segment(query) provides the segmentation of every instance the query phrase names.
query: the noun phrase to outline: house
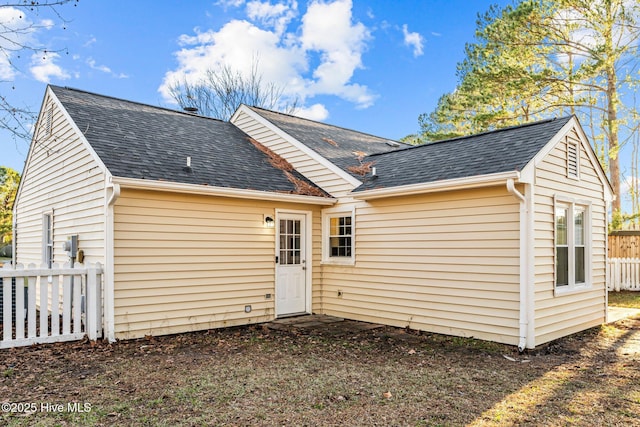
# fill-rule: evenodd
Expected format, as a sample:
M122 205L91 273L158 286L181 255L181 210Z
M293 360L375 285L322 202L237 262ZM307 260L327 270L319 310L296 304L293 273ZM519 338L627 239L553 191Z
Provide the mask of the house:
M263 322L290 315L317 313L465 337L474 337L529 348L602 323L606 320L606 287L605 282L607 207L613 191L576 117L564 117L415 147L355 131L244 105L226 122L62 87L47 87L15 205L16 262L49 264L69 260L60 243L75 234L86 261L104 263L104 331L109 340L124 339Z

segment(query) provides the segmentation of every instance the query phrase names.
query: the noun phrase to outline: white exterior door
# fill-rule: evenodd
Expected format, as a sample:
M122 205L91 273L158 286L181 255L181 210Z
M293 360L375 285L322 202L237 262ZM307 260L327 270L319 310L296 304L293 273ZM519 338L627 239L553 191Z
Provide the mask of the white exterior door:
M276 294L276 315L279 316L306 313L306 244L305 240L306 232L306 217L302 214L279 213L277 224L277 231Z

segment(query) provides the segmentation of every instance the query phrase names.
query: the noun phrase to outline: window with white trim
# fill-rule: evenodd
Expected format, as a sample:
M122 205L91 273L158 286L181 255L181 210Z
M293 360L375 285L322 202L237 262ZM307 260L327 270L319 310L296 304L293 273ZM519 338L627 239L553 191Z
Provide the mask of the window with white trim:
M590 270L590 251L591 241L589 221L589 206L569 201L557 201L555 207L555 284L556 290L572 290L590 286L589 280Z
M579 146L577 142L567 141L567 176L571 178L579 178Z
M53 214L51 212L43 214L43 264L48 268L52 268L53 260Z
M353 264L355 258L354 253L354 244L355 240L354 231L354 210L346 211L333 211L323 212L323 262L327 263L346 264Z

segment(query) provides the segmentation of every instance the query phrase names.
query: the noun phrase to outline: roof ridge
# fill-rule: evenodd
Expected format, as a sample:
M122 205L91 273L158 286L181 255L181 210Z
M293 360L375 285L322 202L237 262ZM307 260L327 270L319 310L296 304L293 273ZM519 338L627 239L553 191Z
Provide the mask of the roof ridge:
M314 123L335 128L340 129L347 131L388 141L408 146L409 144L405 143L401 141L376 135L370 133L364 132L341 126L331 124L294 115L277 111L271 110L264 108L255 106L251 106L247 105L250 109L259 110L280 115L296 119Z
M56 88L75 92L82 93L103 98L142 106L174 113L191 117L195 117L199 118L212 120L225 123L229 123L229 122L217 118L201 115L191 113L174 109L169 108L131 100L84 90L67 86L62 86L51 84L47 85L52 88Z
M428 142L417 145L412 145L388 152L372 153L368 157L383 155L392 153L396 153L408 150L417 149L422 147L431 146L438 144L450 143L490 134L494 134L506 131L525 128L528 127L566 119L567 121L576 115L570 115L539 120L492 130L482 132L468 135L465 135L447 139Z

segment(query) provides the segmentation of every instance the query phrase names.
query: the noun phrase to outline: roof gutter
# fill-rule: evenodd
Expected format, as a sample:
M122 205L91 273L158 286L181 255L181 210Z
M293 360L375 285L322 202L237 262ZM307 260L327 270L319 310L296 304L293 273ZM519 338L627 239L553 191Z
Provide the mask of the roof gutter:
M353 198L363 200L373 200L387 197L404 196L436 192L467 189L496 185L504 185L507 180L518 180L521 174L517 171L508 171L499 173L437 181L428 183L422 183L360 191L349 193Z
M333 198L327 198L293 194L221 187L217 187L194 184L190 184L162 181L117 177L113 177L112 182L129 189L165 191L173 192L213 196L258 200L275 201L316 205L330 206L335 204L337 200Z

